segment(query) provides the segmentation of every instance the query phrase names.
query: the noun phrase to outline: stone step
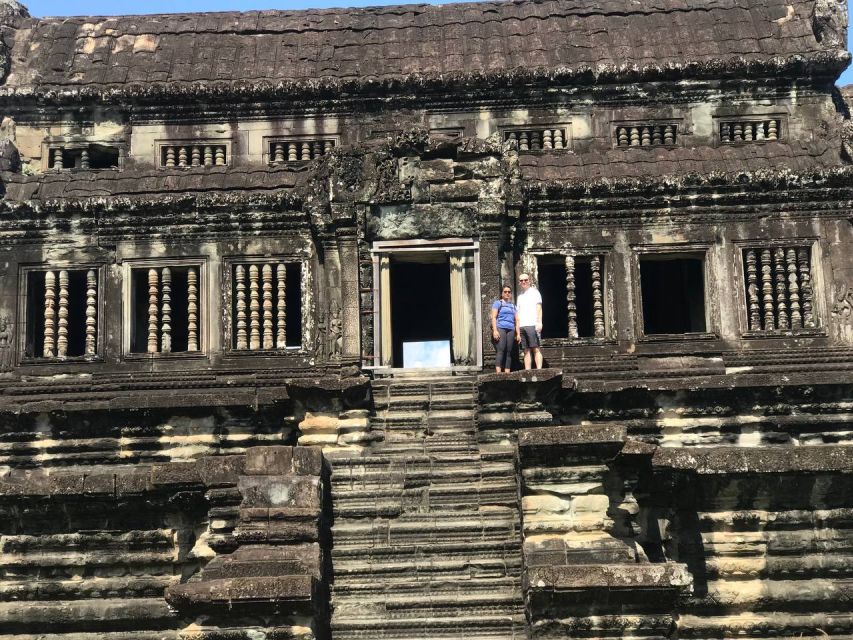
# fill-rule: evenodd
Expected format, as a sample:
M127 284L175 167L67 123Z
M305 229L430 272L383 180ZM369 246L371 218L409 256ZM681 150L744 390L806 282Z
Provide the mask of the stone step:
M517 597L520 590L520 578L516 575L497 576L493 575L486 576L448 577L437 576L434 571L424 574L416 574L407 580L397 580L388 584L371 579L353 580L346 582L335 582L332 586L336 597L348 600L356 598L366 601L379 598L395 597L408 598L423 598L425 593L446 597L450 594L484 593L510 595Z
M402 617L416 616L429 618L436 617L453 617L463 611L466 616L472 615L485 616L523 615L524 611L522 600L518 592L511 590L504 592L432 593L428 591L410 596L400 596L393 593L375 594L372 598L362 593L360 598L346 598L335 604L332 619L344 619L356 617L363 621L371 619L384 620L392 620Z
M412 639L427 640L434 638L450 638L470 640L521 640L526 637L526 619L522 614L492 615L471 615L460 612L461 615L423 618L419 616L412 617L408 616L391 619L365 619L349 616L344 619L333 617L332 628L334 638L368 639L385 638L393 640Z
M418 488L379 488L375 487L354 489L348 488L334 492L334 500L333 507L336 518L367 517L386 517L419 510L431 512L453 510L447 517L459 517L457 512L466 510L470 512L484 505L495 505L516 506L518 501L517 488L513 479L495 479L479 483L475 486L462 486L443 484L433 484Z

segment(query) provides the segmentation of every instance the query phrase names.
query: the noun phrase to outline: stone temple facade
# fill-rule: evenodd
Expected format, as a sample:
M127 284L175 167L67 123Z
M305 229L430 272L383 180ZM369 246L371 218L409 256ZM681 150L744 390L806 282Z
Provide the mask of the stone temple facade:
M0 640L681 639L853 638L853 128L846 93L834 84L848 63L846 0L533 0L341 10L33 19L17 1L0 3ZM490 302L524 270L543 293L545 370L497 376L491 371ZM416 353L423 342L432 343L430 367Z

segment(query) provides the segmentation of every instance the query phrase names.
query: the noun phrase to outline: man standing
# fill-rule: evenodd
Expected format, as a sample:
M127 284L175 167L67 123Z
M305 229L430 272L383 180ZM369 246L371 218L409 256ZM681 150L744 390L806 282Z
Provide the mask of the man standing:
M532 286L528 274L520 274L519 281L521 292L517 300L516 328L517 338L520 342L524 353L524 369L532 369L531 359L535 360L536 368L542 369L543 364L543 358L540 347L540 337L542 329L542 298L538 290Z

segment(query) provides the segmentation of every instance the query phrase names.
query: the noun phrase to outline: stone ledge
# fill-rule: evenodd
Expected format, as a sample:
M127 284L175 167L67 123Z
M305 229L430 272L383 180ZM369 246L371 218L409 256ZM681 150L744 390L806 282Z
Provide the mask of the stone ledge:
M690 448L658 448L652 456L652 465L657 468L667 468L678 471L692 472L700 475L811 472L853 473L853 446L828 446L746 448L742 447Z
M230 578L171 586L166 592L166 601L171 607L180 610L210 606L217 607L223 605L232 606L245 604L311 603L315 587L315 578L308 575L295 575L291 576Z
M588 445L622 443L627 439L627 427L609 424L607 425L575 426L560 426L520 429L518 437L518 444L520 448L561 446L566 447L580 447Z
M574 591L603 589L610 590L688 590L692 584L692 577L684 564L667 563L659 564L576 565L540 567L528 568L526 575L526 588L531 590Z

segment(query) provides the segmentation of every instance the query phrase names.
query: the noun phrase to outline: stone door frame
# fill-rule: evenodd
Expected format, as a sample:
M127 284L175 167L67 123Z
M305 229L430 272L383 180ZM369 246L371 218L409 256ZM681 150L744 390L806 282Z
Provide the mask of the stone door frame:
M373 363L364 363L362 368L380 374L389 374L406 372L410 373L419 371L428 372L432 369L409 369L384 364L383 341L383 293L381 267L383 258L389 258L396 253L440 252L449 253L456 251L465 251L473 253L475 290L472 296L474 302L475 339L475 362L474 366L464 365L451 365L450 371L457 372L481 371L483 361L483 349L482 340L478 338L482 333L482 326L480 258L480 250L479 241L469 238L459 238L454 237L435 240L416 239L376 241L372 243L370 251L372 262L374 290L373 300L374 328L374 344ZM390 314L390 305L386 312Z

